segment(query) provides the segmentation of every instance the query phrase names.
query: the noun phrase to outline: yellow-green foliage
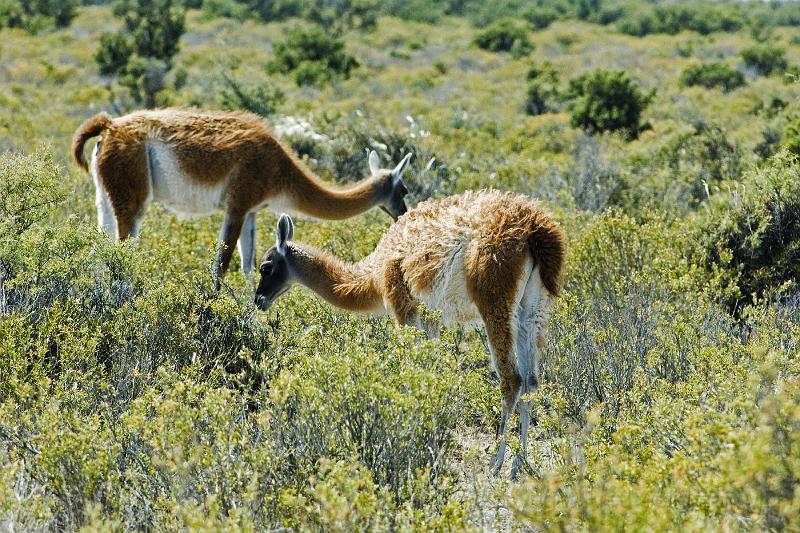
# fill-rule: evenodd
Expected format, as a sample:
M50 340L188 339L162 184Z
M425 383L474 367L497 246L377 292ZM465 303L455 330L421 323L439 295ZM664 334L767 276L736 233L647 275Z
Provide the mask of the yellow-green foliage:
M625 396L612 432L599 410L591 412L580 447L571 449L563 448L561 466L517 488L514 509L521 522L536 527L575 531L617 531L622 527L633 530L717 529L746 530L793 530L799 526L800 501L796 489L800 476L800 404L800 368L793 353L775 341L781 336L774 324L777 317L771 312L760 316L753 341L745 345L707 348L696 355L690 379L673 384L639 373L633 388ZM782 334L798 335L798 323L794 320ZM797 318L796 299L790 312Z
M0 29L0 420L0 530L271 530L284 527L302 531L406 530L798 530L800 459L799 379L800 299L797 292L797 161L780 147L795 148L797 84L762 76L730 92L681 84L680 74L691 65L714 61L736 66L742 50L756 43L749 30L636 37L588 21L617 21L619 13L566 2L525 35L532 45L526 58L483 50L471 44L480 31L457 16L417 16L435 25L379 16L375 31L342 33L345 48L362 66L326 85L297 87L291 76L266 72L285 31L305 23L225 19L190 9L169 87L158 95L160 105L236 106L301 117L318 135L296 134L287 139L322 178L345 184L367 174L366 149L375 149L386 166L408 151L416 153L408 178L410 202L482 187L509 189L539 197L562 225L567 241L563 296L554 306L542 362L541 391L531 396L539 424L531 431L527 475L517 484L487 476L500 414L500 395L481 332L447 328L440 339L426 340L412 328L397 329L387 317L350 317L297 288L265 314L253 309L251 286L233 266L220 293L213 290L210 273L221 215L181 222L155 205L148 211L140 238L119 245L96 230L93 183L67 160L72 132L84 119L103 109L119 115L135 106L127 89L99 74L93 58L102 32L116 29L109 6L81 7L69 28L34 35L15 29ZM654 97L641 119L651 126L632 142L612 133L590 135L570 125L570 115L557 98L570 80L597 69L621 70ZM350 261L370 253L391 221L375 209L345 222L295 221L303 239ZM530 69L547 61L549 103L537 117L525 114ZM788 28L763 25L790 65L800 63L800 47ZM257 218L259 252L273 243L275 216L264 210ZM470 17L492 15L470 2ZM715 3L714 11L740 13L741 9ZM496 14L515 10L511 1L498 4ZM229 79L247 90L235 99Z
M712 211L706 220L700 245L706 267L717 275L717 279L722 286L721 301L737 312L745 305L761 298L774 297L786 291L795 290L798 277L798 232L800 228L800 190L796 157L783 150L761 167L750 172L736 188L715 198L710 207Z

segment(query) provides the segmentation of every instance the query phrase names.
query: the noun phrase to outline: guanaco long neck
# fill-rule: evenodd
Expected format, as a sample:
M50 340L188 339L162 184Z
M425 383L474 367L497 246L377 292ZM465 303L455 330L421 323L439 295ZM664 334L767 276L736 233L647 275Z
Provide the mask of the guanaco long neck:
M383 179L379 177L369 177L350 187L344 188L334 188L323 182L299 162L294 161L290 173L289 191L294 208L307 215L322 219L339 220L349 218L364 212L380 203L383 199L381 192Z
M292 264L297 281L312 290L331 304L343 309L356 312L367 312L382 309L383 300L374 283L368 263L364 261L354 264L347 264L325 252L309 245L292 243Z

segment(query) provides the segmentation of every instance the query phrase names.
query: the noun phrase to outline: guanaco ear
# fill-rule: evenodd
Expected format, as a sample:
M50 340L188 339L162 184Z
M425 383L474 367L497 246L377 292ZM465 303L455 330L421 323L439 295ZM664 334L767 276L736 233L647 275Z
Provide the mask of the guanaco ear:
M277 224L277 228L276 247L279 253L285 254L287 250L287 242L293 239L294 225L289 215L282 213Z
M407 168L413 153L408 153L401 161L392 171L393 181L396 182L400 181L404 172Z
M380 169L380 163L379 158L375 150L371 150L369 154L368 160L369 170L372 175L376 175Z

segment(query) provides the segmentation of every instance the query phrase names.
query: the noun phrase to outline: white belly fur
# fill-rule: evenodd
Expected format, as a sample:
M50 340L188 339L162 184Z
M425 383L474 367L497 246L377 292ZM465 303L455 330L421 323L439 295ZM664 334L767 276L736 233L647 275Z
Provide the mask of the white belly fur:
M204 185L184 174L176 157L168 145L157 141L149 141L147 149L151 174L152 198L166 208L175 213L179 219L192 218L211 214L224 208L224 204L228 180L212 185Z
M434 282L431 291L418 295L419 300L430 309L441 312L443 321L446 326L452 326L456 324L481 326L483 321L477 308L470 298L466 284L466 274L464 262L464 255L466 251L466 245L455 247ZM512 320L517 319L517 310L526 291L526 283L529 279L533 270L533 261L529 258L525 262L514 296L514 306Z
M441 312L444 325L451 326L456 324L471 325L478 325L482 323L478 310L469 297L466 284L466 275L464 261L464 256L466 252L466 242L459 246L454 247L451 253L443 263L443 267L436 277L429 292L418 295L419 300L430 309Z
M291 198L286 194L280 194L270 197L256 209L266 206L270 211L279 216L284 213L296 218L300 213L295 209Z

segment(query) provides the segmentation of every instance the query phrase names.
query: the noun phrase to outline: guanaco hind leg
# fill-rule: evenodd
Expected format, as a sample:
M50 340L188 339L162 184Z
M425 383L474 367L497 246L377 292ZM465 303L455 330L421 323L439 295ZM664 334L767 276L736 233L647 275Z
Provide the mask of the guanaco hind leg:
M116 232L117 240L124 240L131 236L137 236L148 205L152 198L149 164L145 146L139 145L120 147L115 146L113 140L103 140L102 150L96 159L97 183L102 185L111 206L116 223Z
M256 214L252 212L246 215L244 221L242 229L238 241L238 248L241 260L241 269L246 279L253 271L255 267L256 257L255 237L256 229Z
M105 232L112 237L116 237L117 233L116 222L109 197L102 184L97 165L97 155L101 143L99 141L95 146L93 150L91 165L91 171L96 191L95 200L95 204L97 211L98 229Z
M212 271L212 275L216 288L219 289L220 285L220 280L227 270L233 254L234 247L241 233L242 228L244 224L245 216L230 211L226 213L219 236L219 245L216 257Z
M497 303L489 309L484 306L479 306L486 330L493 363L500 381L501 397L501 418L498 435L500 441L497 453L491 464L492 473L498 474L504 462L506 447L508 422L515 410L520 394L522 381L513 360L514 348L514 342L511 324L511 312L510 305L502 301Z
M527 458L527 448L528 436L531 420L531 406L529 401L525 401L523 397L527 394L538 391L538 381L540 356L539 349L540 337L542 333L544 317L544 290L540 277L538 268L534 268L531 273L526 283L521 301L518 306L516 318L514 324L516 331L516 344L517 364L522 382L520 398L518 405L520 416L520 453L516 456L511 473L512 479L517 477L520 468Z

